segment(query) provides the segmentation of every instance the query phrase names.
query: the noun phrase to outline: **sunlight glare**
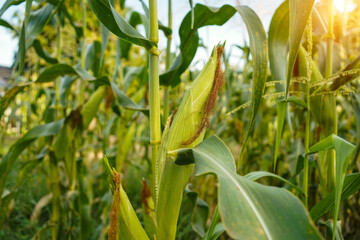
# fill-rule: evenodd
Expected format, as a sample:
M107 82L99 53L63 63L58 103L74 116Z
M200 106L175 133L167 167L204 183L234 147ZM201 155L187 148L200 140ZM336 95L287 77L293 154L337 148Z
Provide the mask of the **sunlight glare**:
M346 5L346 11L349 12L353 11L356 7L356 4L351 0L334 0L334 5L339 12L344 12L345 6L344 6L346 1L347 2Z

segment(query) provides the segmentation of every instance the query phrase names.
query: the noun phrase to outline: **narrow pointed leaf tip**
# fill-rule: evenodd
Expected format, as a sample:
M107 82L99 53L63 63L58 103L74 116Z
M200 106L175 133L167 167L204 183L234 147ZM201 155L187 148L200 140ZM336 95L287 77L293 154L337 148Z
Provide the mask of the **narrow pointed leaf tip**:
M88 0L89 5L92 10L103 25L109 30L120 38L128 42L144 47L148 50L157 45L156 43L146 38L142 35L133 27L122 18L116 11L109 0Z
M356 146L341 138L334 134L333 134L310 147L308 155L310 154L328 149L335 149L336 155L335 177L336 181L335 188L335 203L333 217L334 222L336 222L339 214L340 204L341 198L341 194L343 190L344 182L347 169L352 155L356 148ZM336 227L335 225L333 231L336 232Z

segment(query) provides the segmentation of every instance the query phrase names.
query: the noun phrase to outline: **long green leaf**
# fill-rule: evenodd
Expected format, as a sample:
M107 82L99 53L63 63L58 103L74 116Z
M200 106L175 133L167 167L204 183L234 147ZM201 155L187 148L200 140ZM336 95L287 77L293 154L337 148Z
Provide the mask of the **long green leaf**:
M289 4L290 14L290 31L289 29L290 34L289 39L289 54L287 67L286 88L286 97L287 97L289 90L290 85L290 81L292 74L296 58L300 45L303 34L309 17L315 0L290 0L290 6Z
M329 195L328 195L318 203L310 210L310 214L314 221L317 222L320 218L322 216L326 213L333 208L335 200L335 189L333 189L330 193ZM360 190L360 173L356 173L348 175L345 178L341 196L341 200L345 200L346 199L353 194Z
M272 177L284 182L294 188L299 192L303 194L303 191L298 187L289 181L283 178L282 177L272 173L263 171L254 171L256 172L252 172L245 175L244 177L252 181L255 181L261 178L266 177Z
M286 0L277 8L272 18L270 25L268 34L269 56L269 60L271 72L274 80L286 80L286 67L288 42L289 38L289 2L290 1ZM277 163L278 151L280 146L281 138L282 133L285 121L288 105L283 102L278 102L277 105L278 114L277 115L277 125L275 142L274 157L274 171L276 171ZM275 86L277 92L281 92L285 91L285 84L276 84ZM289 125L290 127L291 122L288 118Z
M191 28L191 11L187 13L182 22L179 30L180 42L181 40L180 49L180 53L175 59L170 68L164 73L160 77L160 81L162 85L170 85L175 86L180 83L180 75L187 69L194 57L198 47L199 43L199 38L197 30L202 27L212 25L216 25L221 26L226 22L234 15L236 11L233 7L229 5L225 5L220 8L211 8L201 4L197 4L194 9L194 21L193 28Z
M169 153L175 160L176 164L186 164L195 163L196 171L196 175L200 175L208 173L215 173L219 181L218 197L222 222L227 232L232 238L239 239L321 239L307 212L299 199L286 190L281 188L265 186L249 180L242 176L236 174L234 159L225 144L217 137L213 135L197 146L192 149L182 149Z
M142 46L149 50L154 46L156 46L156 43L147 39L143 36L134 28L121 17L116 11L111 4L110 0L88 0L89 5L97 17L104 26L120 38L124 40L137 45Z
M286 80L286 70L288 41L289 39L289 2L290 1L286 0L277 8L272 18L270 25L268 34L269 54L269 61L272 77L273 75L273 80ZM277 92L281 92L285 91L285 84L276 84L276 88Z
M3 19L0 18L0 26L2 26L15 31L16 33L16 29L9 23Z
M35 140L40 137L44 137L53 135L58 133L60 129L64 122L64 119L62 119L57 121L42 125L38 125L30 130L21 138L14 144L11 147L7 154L1 159L0 164L0 173L1 171L0 180L0 193L2 193L4 189L5 181L7 176L11 170L12 167L15 163L17 158L25 148Z
M206 202L199 198L197 192L188 190L189 189L185 189L185 193L184 195L188 197L188 198L192 204L193 210L191 222L192 229L202 237L205 235L206 229L206 224L209 213L209 208Z
M252 108L248 131L242 146L241 152L245 151L246 144L252 132L254 127L255 119L259 110L262 99L264 92L267 73L268 59L268 48L266 34L261 22L261 21L255 12L251 8L244 6L240 6L237 10L240 15L245 23L248 32L250 43L250 51L252 56L253 68L252 91Z
M19 63L19 67L20 73L24 65L25 55L27 49L31 46L34 41L42 31L44 27L49 20L52 15L53 11L55 10L56 6L48 3L43 7L35 11L30 13L30 11L32 0L26 0L26 10L25 17L20 34L19 41L19 55L18 59Z
M86 129L89 125L91 121L97 113L101 102L105 96L106 92L106 88L107 87L103 86L101 87L100 87L93 93L92 94L87 102L86 102L81 111L82 119L83 123L83 127Z
M25 22L23 22L19 38L19 54L17 58L17 59L19 62L19 72L21 73L23 69L25 60L26 46L26 39Z
M14 5L18 5L25 1L26 0L6 0L6 1L2 6L0 10L0 18L6 10L11 6Z
M349 82L357 78L358 76L358 74L354 75L346 75L336 79L335 80L330 87L330 90L333 91L344 85ZM357 57L357 58L342 70L342 72L355 69L359 69L360 67L360 56Z
M111 86L114 94L115 94L118 104L128 109L133 110L137 110L141 111L146 115L150 114L149 113L149 110L140 106L131 99L124 94L116 85L115 83L111 82Z
M39 40L35 40L32 45L34 48L37 54L42 58L49 63L54 64L58 63L58 60L50 55L42 46Z
M274 172L276 172L277 166L277 161L278 153L280 145L282 133L285 121L286 115L287 110L288 106L286 102L279 101L277 104L277 127L276 131L275 142L274 157L273 168Z
M70 65L66 64L56 64L47 68L43 71L41 72L36 81L37 83L41 83L50 82L54 80L60 76L71 75L76 75L84 80L95 80L96 78L92 76L86 71L85 70L80 68L81 67L74 67Z
M335 187L335 197L334 218L334 222L337 221L340 205L341 198L341 194L343 189L344 181L348 165L352 155L356 148L357 147L341 138L333 134L310 147L308 155L309 154L329 149L335 149L336 153L336 159L335 178L336 182ZM335 231L335 226L334 227L334 233Z

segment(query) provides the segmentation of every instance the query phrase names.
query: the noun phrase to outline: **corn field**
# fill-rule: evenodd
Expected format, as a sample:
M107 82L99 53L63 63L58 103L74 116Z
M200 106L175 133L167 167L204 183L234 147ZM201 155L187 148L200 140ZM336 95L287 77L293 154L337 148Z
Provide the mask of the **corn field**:
M184 240L266 239L270 240L307 239L360 239L360 0L286 0L281 2L267 23L260 14L240 1L221 1L222 6L213 8L210 1L185 1L188 13L181 19L174 18L173 0L126 1L122 0L0 0L0 27L12 33L18 43L10 78L0 90L0 239L35 239ZM235 25L232 31L243 33L245 41L224 38L216 45L206 45L199 32L206 29L222 28L238 16L243 27ZM23 6L24 10L15 23L1 17L15 6ZM202 48L207 50L206 61L196 61ZM167 13L159 12L159 6L166 5ZM167 22L159 21L159 14L166 15ZM167 47L160 47L159 40L164 41Z

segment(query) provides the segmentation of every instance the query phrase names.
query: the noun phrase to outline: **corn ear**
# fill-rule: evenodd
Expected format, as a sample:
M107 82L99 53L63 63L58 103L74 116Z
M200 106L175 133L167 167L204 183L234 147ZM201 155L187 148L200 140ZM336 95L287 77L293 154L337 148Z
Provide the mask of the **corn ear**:
M202 142L208 122L209 115L214 105L219 88L223 82L223 73L221 72L220 59L222 54L223 48L220 46L214 49L210 58L201 72L191 85L185 94L177 111L170 116L166 125L162 138L162 143L160 147L155 170L156 211L157 231L157 240L164 240L175 239L177 221L184 190L194 166L192 165L182 166L176 165L172 159L168 157L168 152L185 147L191 148Z
M105 156L104 161L104 166L106 173L107 171L108 178L113 195L113 201L111 207L110 223L110 227L108 235L108 239L111 240L127 239L130 240L147 240L149 239L147 235L142 227L140 222L121 184L120 179L120 174L115 169L111 169L107 158Z

